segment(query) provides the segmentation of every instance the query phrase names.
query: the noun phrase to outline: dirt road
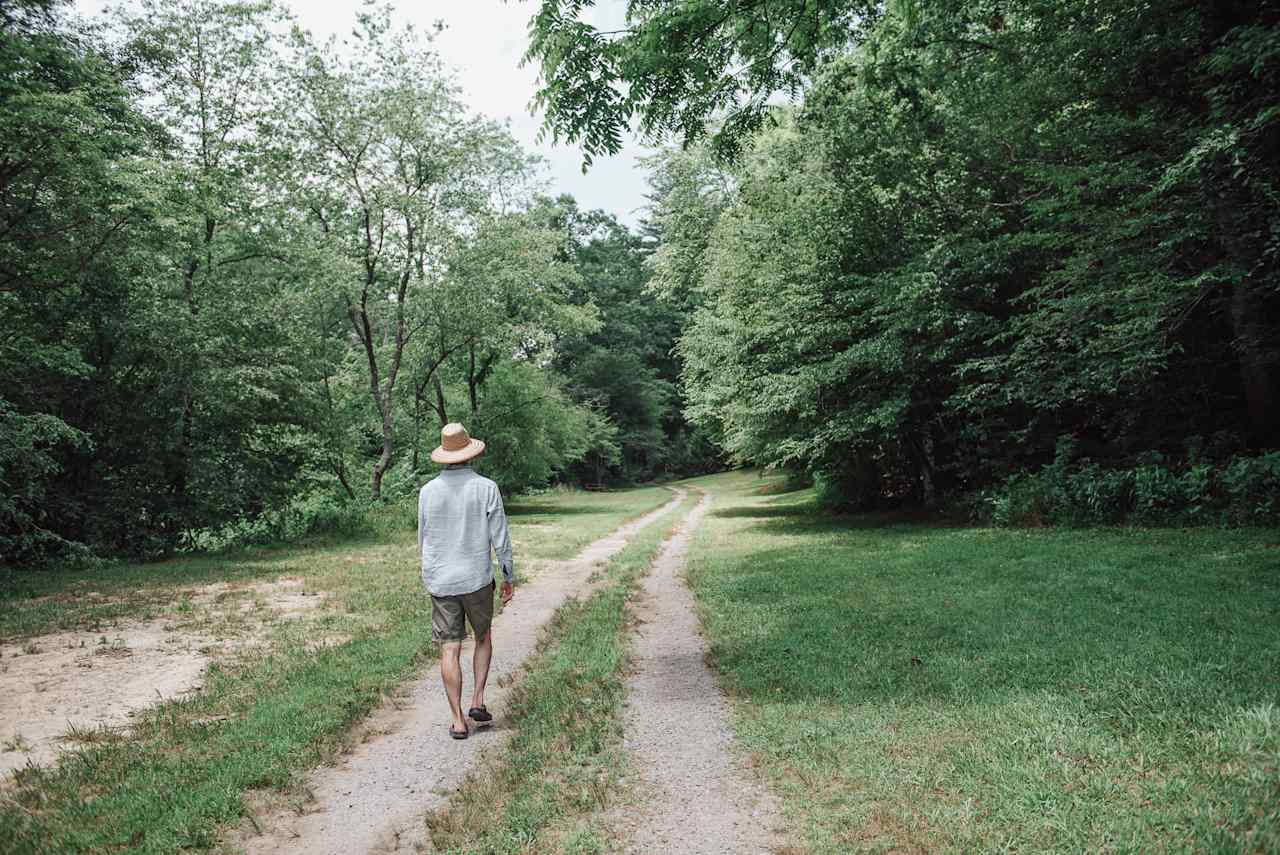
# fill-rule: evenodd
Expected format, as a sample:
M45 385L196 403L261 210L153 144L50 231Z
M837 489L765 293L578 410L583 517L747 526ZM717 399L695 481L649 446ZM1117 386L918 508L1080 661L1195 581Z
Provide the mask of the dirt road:
M640 628L632 647L632 673L628 680L624 737L639 779L629 802L611 813L608 821L625 853L754 855L780 847L777 804L733 749L729 705L706 662L706 645L700 631L693 597L681 578L690 539L712 502L708 494L686 520L681 532L665 544L645 582L636 610Z
M442 805L464 777L483 748L505 738L504 705L507 683L535 648L540 629L569 596L582 593L594 568L620 550L632 534L674 510L685 494L679 490L670 502L587 547L579 556L517 588L515 597L494 622L495 653L485 702L495 716L496 726L474 732L468 740L450 740L446 733L450 716L435 662L393 703L385 704L363 727L370 737L333 767L318 769L307 780L307 790L314 796L301 813L280 809L247 822L228 842L254 855L301 853L308 855L350 855L354 853L411 852L427 842L423 814ZM465 699L473 683L469 642L463 650Z

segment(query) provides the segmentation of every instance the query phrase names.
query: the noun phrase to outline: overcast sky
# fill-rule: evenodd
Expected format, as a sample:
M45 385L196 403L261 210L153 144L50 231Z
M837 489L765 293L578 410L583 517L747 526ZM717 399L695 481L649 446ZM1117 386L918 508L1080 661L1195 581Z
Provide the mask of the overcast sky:
M597 158L585 176L581 171L582 155L576 146L556 146L534 142L542 119L530 115L527 109L535 91L536 68L518 66L527 44L527 22L537 8L537 0L391 0L400 20L413 22L421 31L428 31L436 20L444 21L445 29L434 42L442 57L455 68L466 99L474 111L496 119L509 119L512 134L529 150L546 158L551 193L570 192L584 209L603 208L630 225L636 225L645 201L644 173L635 158L649 151L631 139L618 156ZM350 32L360 0L285 0L302 25L322 41L335 34L342 36ZM623 23L625 0L599 0L589 19L601 29L619 29ZM81 14L92 17L109 4L104 0L77 0L76 7Z

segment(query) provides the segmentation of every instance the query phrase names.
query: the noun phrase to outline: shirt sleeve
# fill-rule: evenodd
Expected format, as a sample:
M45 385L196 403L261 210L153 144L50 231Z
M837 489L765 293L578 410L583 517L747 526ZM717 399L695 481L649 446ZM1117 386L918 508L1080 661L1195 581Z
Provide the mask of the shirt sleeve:
M492 488L487 510L490 541L505 581L509 583L514 583L513 552L504 508L500 492L496 486Z
M422 557L426 534L426 498L424 490L420 490L418 500L417 520L418 520L417 539L420 561Z

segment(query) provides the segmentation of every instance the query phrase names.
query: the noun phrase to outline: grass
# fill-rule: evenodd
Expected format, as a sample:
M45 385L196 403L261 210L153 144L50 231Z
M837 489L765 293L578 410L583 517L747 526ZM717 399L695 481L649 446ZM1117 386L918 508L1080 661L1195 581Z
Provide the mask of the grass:
M718 497L691 547L690 574L717 665L734 697L736 736L772 777L796 845L812 852L1280 852L1280 532L1160 529L1002 530L899 522L885 515L824 516L814 507L810 490L771 496L772 482L732 472L699 481Z
M434 847L439 852L496 855L532 852L583 855L608 851L608 840L592 818L613 799L628 761L623 750L621 713L629 622L625 605L663 542L698 499L690 495L666 524L655 524L641 531L607 566L602 587L586 600L572 600L556 612L547 640L513 692L510 717L515 735L499 751L489 752L445 808L427 817Z
M629 490L602 492L570 491L514 500L506 506L517 556L539 559L561 560L570 558L586 546L617 528L622 518L634 517L660 506L671 498L671 492L661 487L648 487Z
M138 712L128 732L102 731L73 740L79 745L55 767L20 770L0 805L0 850L8 854L102 852L164 853L216 846L221 825L235 822L244 812L243 793L259 789L288 792L299 786L301 772L341 752L350 728L436 654L430 639L429 600L421 592L413 531L401 531L380 540L237 552L144 565L119 565L91 572L38 574L7 586L0 602L0 638L19 639L54 629L98 630L127 620L160 618L199 632L240 632L236 605L252 595L251 589L225 591L214 604L199 604L191 595L192 585L302 577L306 590L327 595L313 615L273 626L266 649L214 659L200 692ZM666 490L636 490L609 494L606 512L584 512L591 499L569 492L524 504L514 501L511 525L517 560L568 557L577 551L587 516L591 532L608 530L670 498ZM316 650L311 642L324 635L345 640ZM557 518L556 507L570 509Z
M177 598L179 614L190 611L191 603L181 603L186 589L218 582L249 583L285 575L311 577L337 591L348 586L328 572L335 556L353 556L346 564L368 561L365 552L379 553L390 543L402 549L413 546L412 533L398 525L403 509L388 508L385 518L372 527L383 532L375 537L338 540L324 537L303 545L255 547L155 562L110 564L91 570L0 571L0 643L59 630L108 628L129 620L150 620L171 609ZM670 499L670 491L656 487L598 493L565 490L531 498L515 497L506 504L518 571L523 574L524 562L569 559L587 544L617 527L625 520L643 514ZM313 564L321 566L319 572L310 572Z

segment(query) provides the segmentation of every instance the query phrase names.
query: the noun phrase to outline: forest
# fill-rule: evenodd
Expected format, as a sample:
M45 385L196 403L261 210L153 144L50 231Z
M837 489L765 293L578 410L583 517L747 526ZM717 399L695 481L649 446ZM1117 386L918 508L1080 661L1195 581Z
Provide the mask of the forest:
M490 443L485 470L513 493L555 480L624 483L714 466L719 455L681 417L673 346L681 325L678 307L645 292L653 236L633 233L605 213L579 210L572 198L547 196L535 161L500 124L470 112L425 34L392 25L389 8L365 8L348 43L318 44L272 3L159 0L93 24L75 23L61 3L20 3L3 11L3 140L0 144L0 307L8 334L0 351L0 412L5 440L0 455L0 555L14 563L72 555L149 555L356 525L369 503L403 500L425 481L441 424L460 420Z
M580 21L584 0L542 0L531 19L527 59L542 69L538 103L552 137L582 144L586 161L617 149L629 127L668 144L648 160L651 207L638 230L545 187L539 164L501 124L472 112L425 33L393 25L388 9L365 5L347 42L317 42L272 1L147 0L90 23L56 0L19 0L0 6L0 317L0 562L13 566L121 555L150 556L358 527L371 505L406 501L434 470L426 458L444 422L459 421L491 444L482 468L511 493L557 484L620 485L754 464L812 480L828 509L953 508L998 524L1276 524L1280 499L1280 9L1262 0L1149 3L1132 0L884 0L632 3L628 30L604 34Z

